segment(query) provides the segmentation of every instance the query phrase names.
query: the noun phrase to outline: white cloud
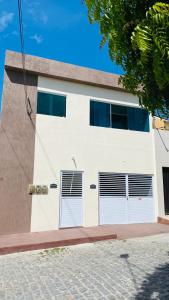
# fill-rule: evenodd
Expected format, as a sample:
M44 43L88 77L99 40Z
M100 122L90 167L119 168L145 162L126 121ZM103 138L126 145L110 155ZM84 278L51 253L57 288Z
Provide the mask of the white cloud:
M12 21L14 16L14 13L10 12L3 12L0 17L0 32L4 31Z
M39 44L43 42L43 37L41 35L35 34L34 35L30 37L30 39L35 40L37 44Z
M3 35L3 38L14 37L18 36L20 34L15 30L11 32L9 32Z
M27 6L27 11L32 17L34 22L38 23L42 23L45 26L48 21L48 16L44 10L42 9L41 8L41 3L37 1L25 1L25 2Z
M44 27L47 23L48 25L48 29L55 28L56 28L60 30L67 30L71 27L77 26L80 22L83 22L84 17L87 17L82 12L72 10L57 4L58 1L54 1L56 2L51 6L49 6L45 7L44 0L38 1L40 0L24 0L27 8L26 10L27 12L27 17L32 20L39 27Z

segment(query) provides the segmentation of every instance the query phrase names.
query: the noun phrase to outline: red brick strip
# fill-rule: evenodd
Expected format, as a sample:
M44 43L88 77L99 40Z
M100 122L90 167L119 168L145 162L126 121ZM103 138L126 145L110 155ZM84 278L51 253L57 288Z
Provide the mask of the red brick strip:
M158 217L158 223L162 224L169 225L169 220L161 217Z
M98 241L108 240L117 238L117 235L112 232L112 229L108 228L104 227L77 228L60 230L52 231L41 232L29 233L14 234L12 235L0 236L0 255L6 254L25 251L43 249L73 245L85 243L90 243Z
M55 247L61 247L78 244L114 239L118 238L119 240L124 239L135 238L167 233L169 234L169 226L164 224L152 223L146 224L131 224L109 225L100 226L92 227L73 228L41 232L28 233L14 234L10 235L0 236L0 254L6 254L10 253L26 251L30 250L45 249Z

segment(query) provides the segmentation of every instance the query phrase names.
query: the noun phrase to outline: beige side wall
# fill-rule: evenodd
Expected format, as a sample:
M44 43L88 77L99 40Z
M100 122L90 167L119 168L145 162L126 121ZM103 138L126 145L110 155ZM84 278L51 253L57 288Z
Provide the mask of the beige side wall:
M66 118L62 118L50 116L37 115L36 124L37 133L35 143L34 184L45 184L58 183L58 189L49 189L49 194L45 196L33 196L31 230L33 231L57 229L59 225L59 208L60 186L60 170L79 170L84 171L84 226L91 226L98 225L98 171L151 174L154 174L154 159L152 153L153 141L152 132L147 133L89 126L89 107L90 99L99 99L107 102L138 106L138 102L137 98L130 94L93 87L85 85L66 82L39 77L38 89L46 91L67 95ZM91 190L89 184L96 184L97 190Z
M31 205L32 197L28 193L28 186L32 183L33 179L34 153L35 134L34 129L26 112L24 87L23 84L23 74L17 71L5 70L4 77L2 112L2 121L0 125L0 235L25 232L30 232L31 214ZM33 123L35 123L36 113L37 87L37 77L33 75L27 75L26 78L28 93L33 112L31 116Z
M155 150L156 168L157 179L158 191L157 190L158 195L158 205L159 209L158 210L158 214L160 217L164 217L169 219L169 217L165 216L164 203L163 183L163 180L162 167L169 167L169 131L161 130L158 131L154 129Z

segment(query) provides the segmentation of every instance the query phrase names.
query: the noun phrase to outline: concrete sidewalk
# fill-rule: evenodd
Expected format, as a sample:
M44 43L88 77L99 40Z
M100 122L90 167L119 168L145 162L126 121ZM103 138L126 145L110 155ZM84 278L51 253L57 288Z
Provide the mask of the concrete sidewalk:
M126 239L136 237L140 237L160 234L163 233L169 233L169 225L154 223L152 224L126 224L118 225L105 225L94 227L83 227L50 231L29 233L25 233L0 236L0 255L4 254L24 251L42 249L66 246L84 243L88 243L112 239Z

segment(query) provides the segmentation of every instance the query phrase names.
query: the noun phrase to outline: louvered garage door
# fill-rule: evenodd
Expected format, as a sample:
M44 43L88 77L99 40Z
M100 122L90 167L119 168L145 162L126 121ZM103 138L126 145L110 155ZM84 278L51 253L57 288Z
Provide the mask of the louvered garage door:
M61 197L60 218L60 227L72 227L81 226L83 223L83 213L82 182L82 172L75 171L75 172L68 171L64 171L63 173L62 171L62 175L61 182L62 180L61 189Z
M126 178L125 174L107 173L100 173L99 176L99 196L100 194L99 209L100 213L99 214L100 220L100 224L120 224L127 223L127 215L126 204L127 206L126 197Z
M155 222L155 218L154 205L152 189L152 176L146 175L128 175L128 222L131 223L138 223Z
M154 204L152 192L152 176L148 175L131 174L109 173L99 173L99 214L100 224L119 224L136 223L155 222Z

